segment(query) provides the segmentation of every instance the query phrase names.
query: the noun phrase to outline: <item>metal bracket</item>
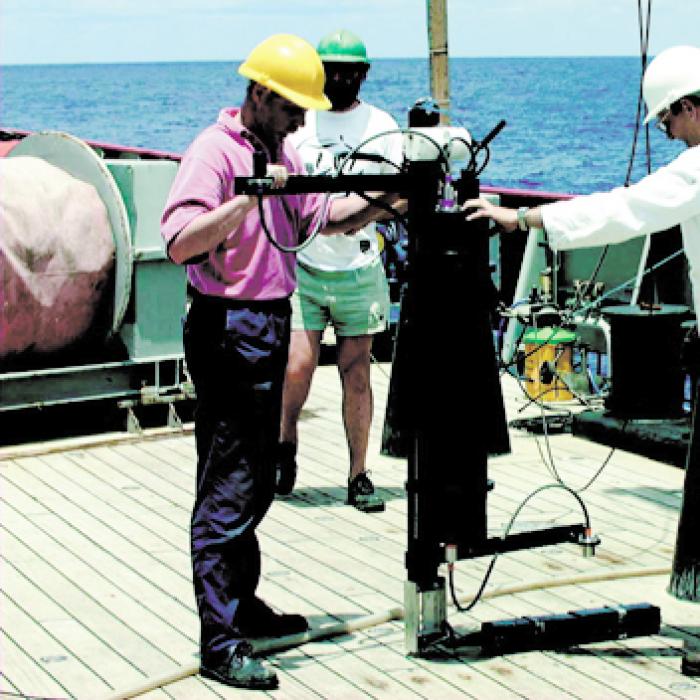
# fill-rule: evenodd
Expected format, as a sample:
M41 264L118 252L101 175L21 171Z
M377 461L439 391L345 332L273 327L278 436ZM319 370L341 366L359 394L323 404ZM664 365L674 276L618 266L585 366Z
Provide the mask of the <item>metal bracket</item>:
M126 422L126 430L130 433L141 434L143 430L137 417L132 407L128 406L126 408L127 413Z
M423 591L419 589L415 582L408 580L404 582L404 629L405 649L407 654L419 656L430 643L444 636L444 625L446 621L446 589L444 577L438 577L432 589Z
M175 407L173 403L168 403L168 414L167 423L168 427L179 429L181 430L183 427L182 421L176 411Z

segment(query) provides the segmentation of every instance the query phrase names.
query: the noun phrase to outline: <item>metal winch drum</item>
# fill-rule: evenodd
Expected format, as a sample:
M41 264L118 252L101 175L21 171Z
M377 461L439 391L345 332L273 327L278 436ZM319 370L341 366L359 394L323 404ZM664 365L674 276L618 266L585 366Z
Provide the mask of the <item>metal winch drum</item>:
M87 144L67 134L40 134L24 138L0 163L4 186L0 198L3 229L0 238L0 259L3 265L2 288L3 305L0 309L0 360L16 355L57 351L78 341L87 332L110 291L107 281L114 280L107 332L117 332L122 323L130 296L133 264L129 223L123 200L107 167Z
M183 362L181 321L186 309L185 269L168 261L160 235L160 217L178 166L174 159L127 153L122 158L103 158L97 150L74 136L59 132L42 132L24 137L0 161L3 186L0 196L0 411L103 398L142 397L179 389Z

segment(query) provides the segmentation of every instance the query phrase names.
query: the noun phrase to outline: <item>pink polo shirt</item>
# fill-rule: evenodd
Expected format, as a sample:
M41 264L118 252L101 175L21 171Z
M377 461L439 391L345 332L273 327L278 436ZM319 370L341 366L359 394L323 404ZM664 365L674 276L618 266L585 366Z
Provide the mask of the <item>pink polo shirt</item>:
M223 109L215 124L204 130L187 149L170 191L161 222L161 233L166 245L196 217L219 206L234 196L234 177L252 175L254 146L243 134L245 129L236 117L238 109ZM206 258L187 265L188 279L195 289L207 295L252 300L272 300L289 296L295 288L295 254L281 252L269 242L262 228L256 206L217 249L209 252ZM263 203L267 227L281 244L288 246L297 244L299 222L309 216L314 216L309 230L313 230L322 216L322 196L318 194L267 196ZM282 162L292 174L305 173L300 157L286 138L283 145Z

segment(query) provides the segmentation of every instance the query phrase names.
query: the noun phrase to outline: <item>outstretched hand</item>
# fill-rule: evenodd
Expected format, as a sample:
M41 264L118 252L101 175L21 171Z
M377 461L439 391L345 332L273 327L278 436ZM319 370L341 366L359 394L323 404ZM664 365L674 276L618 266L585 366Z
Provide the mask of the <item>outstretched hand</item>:
M462 206L462 210L467 212L466 220L471 221L482 218L488 218L492 220L504 230L510 232L514 231L518 226L517 210L492 204L490 201L484 198L466 200Z

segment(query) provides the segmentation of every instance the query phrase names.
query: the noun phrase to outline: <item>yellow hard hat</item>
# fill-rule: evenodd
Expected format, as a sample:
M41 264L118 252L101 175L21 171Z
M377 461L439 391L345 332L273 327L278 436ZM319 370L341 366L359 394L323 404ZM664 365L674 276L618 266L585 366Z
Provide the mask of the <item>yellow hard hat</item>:
M288 34L276 34L266 39L255 47L237 70L240 74L266 87L304 109L329 110L331 103L324 93L325 72L318 54L311 44L299 37Z

